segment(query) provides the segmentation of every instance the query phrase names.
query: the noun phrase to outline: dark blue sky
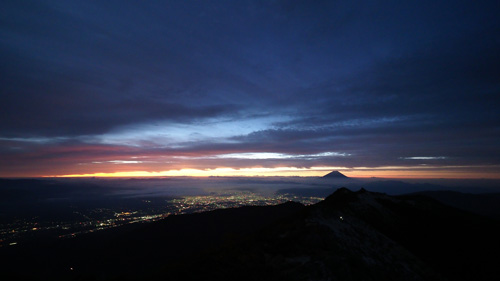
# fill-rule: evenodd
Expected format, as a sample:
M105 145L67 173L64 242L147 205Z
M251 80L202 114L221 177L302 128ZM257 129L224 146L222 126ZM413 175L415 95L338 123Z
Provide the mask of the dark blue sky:
M404 171L408 175L500 177L500 5L498 1L323 1L4 1L0 10L0 176L27 176L105 173L128 171L160 172L175 169L256 168L290 167L306 171L313 167L337 167L355 175L389 171Z

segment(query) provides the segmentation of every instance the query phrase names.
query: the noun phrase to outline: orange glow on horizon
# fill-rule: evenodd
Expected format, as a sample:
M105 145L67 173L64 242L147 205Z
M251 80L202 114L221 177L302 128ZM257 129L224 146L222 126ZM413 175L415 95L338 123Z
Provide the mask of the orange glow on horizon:
M341 167L312 167L308 168L288 167L262 168L264 167L244 168L237 169L233 168L199 169L187 168L174 170L158 171L126 171L71 174L44 176L43 177L128 177L207 177L213 176L228 177L284 177L288 176L309 177L320 177L332 171L337 170L349 177L358 178L372 178L370 177L403 179L430 178L468 179L477 178L500 179L500 174L493 172L467 172L467 167L430 167L417 166L413 167L357 167L353 168Z
M317 167L307 168L285 167L277 167L275 168L243 168L237 169L231 168L199 169L185 169L161 171L156 172L140 171L115 172L109 173L72 174L66 175L46 176L49 177L154 177L177 176L199 177L222 176L244 176L248 177L257 176L291 176L314 177L322 176L327 173L333 170L341 170L346 168L340 167Z

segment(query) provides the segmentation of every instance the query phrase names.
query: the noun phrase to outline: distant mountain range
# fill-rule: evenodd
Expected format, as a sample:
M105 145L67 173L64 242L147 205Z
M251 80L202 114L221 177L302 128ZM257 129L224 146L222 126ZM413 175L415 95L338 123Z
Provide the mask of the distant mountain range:
M472 194L453 191L423 191L416 193L430 197L444 204L474 213L494 218L500 221L500 193Z
M236 208L189 215L172 216L160 221L147 224L137 224L67 240L39 240L16 247L0 248L1 256L8 257L0 266L0 280L348 280L496 280L499 275L500 229L498 221L446 206L426 196L418 194L393 196L361 190L356 193L342 187L319 203L307 206L291 202L275 206Z

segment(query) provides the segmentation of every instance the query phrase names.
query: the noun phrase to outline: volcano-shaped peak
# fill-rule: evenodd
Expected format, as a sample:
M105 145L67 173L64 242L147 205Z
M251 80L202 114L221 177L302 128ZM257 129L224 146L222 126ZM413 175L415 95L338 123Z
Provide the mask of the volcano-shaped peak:
M322 178L331 178L344 179L348 179L348 177L337 171L333 171L323 176Z

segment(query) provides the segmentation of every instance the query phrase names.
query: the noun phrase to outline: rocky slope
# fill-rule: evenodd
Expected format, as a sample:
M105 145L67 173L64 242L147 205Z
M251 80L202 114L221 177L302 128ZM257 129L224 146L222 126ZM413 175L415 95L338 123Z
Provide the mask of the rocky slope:
M156 275L160 280L167 275L180 280L198 279L211 280L447 280L495 280L498 272L495 265L499 258L492 260L488 254L500 249L499 244L495 236L499 234L498 226L494 221L445 206L429 198L418 196L394 197L362 190L356 193L342 187L320 203L308 207L300 213L282 220L258 233L254 238L193 258L190 262L167 265L163 272Z
M27 246L11 253L9 249L0 249L2 256L9 257L0 267L0 279L5 280L345 280L496 280L500 273L498 266L500 259L500 229L498 221L449 207L422 195L393 196L361 190L356 193L342 187L319 203L306 207L297 203L288 203L276 206L237 208L189 215L173 216L154 223L98 233L81 238Z

